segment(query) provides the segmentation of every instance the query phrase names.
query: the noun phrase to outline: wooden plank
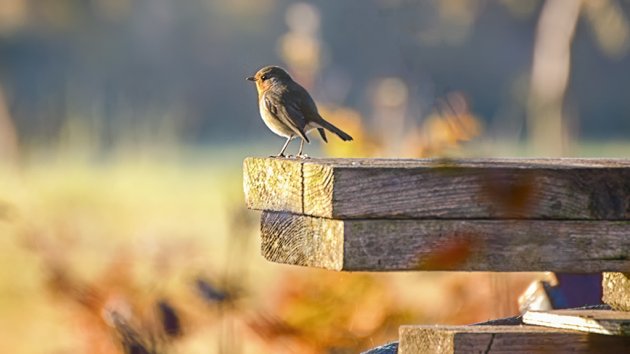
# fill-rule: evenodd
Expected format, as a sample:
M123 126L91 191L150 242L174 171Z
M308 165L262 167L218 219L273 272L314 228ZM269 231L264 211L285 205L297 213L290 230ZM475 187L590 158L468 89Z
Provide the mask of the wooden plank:
M480 271L549 271L573 273L587 273L630 270L630 221L476 220L390 220L386 219L340 220L312 217L279 212L263 212L261 221L262 253L268 260L281 263L353 271L441 270Z
M302 168L301 164L295 163L288 163L282 159L259 159L247 158L244 163L244 189L245 199L247 207L255 209L259 206L264 205L267 210L290 210L299 213L303 212L302 198L297 196L302 196Z
M617 272L609 273L608 272L603 274L602 286L603 290L603 302L608 304L614 309L624 311L630 311L630 273L619 273Z
M616 159L481 159L455 160L433 159L307 159L247 158L244 162L244 185L247 204L251 209L282 211L331 218L416 218L475 219L498 218L612 220L630 220L630 160Z
M343 223L333 220L308 217L298 217L291 214L272 212L263 212L261 219L261 231L262 237L261 247L262 253L267 259L275 262L321 268L340 270L344 269L343 260L344 245L343 233Z
M626 353L630 347L630 337L618 336L609 336L558 329L532 326L441 326L427 325L425 326L401 326L399 330L399 354L408 354L439 353L443 354L458 353L572 353Z
M523 322L532 325L537 325L556 328L577 330L579 331L609 335L630 335L630 312L617 311L611 310L554 310L550 311L528 311L523 316Z

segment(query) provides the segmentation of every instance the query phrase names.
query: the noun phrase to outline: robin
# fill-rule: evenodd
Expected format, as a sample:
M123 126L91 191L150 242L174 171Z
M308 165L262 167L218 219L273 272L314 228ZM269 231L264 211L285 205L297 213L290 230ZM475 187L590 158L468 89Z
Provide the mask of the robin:
M255 75L245 79L255 82L258 95L259 111L264 122L271 131L280 136L288 138L277 157L285 157L284 153L291 140L296 137L302 138L297 156L302 159L308 156L302 155L304 142L310 143L307 133L316 128L323 140L327 142L325 129L335 134L344 141L351 141L352 137L321 117L315 103L307 91L301 85L294 81L284 69L276 66L266 66L258 71Z

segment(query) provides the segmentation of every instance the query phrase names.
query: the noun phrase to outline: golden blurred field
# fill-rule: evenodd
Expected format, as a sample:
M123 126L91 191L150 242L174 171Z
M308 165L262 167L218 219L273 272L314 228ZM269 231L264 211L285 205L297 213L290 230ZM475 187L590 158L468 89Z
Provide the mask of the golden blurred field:
M52 296L55 292L50 283L54 272L58 271L94 287L138 287L139 293L132 296L142 299L178 291L197 274L219 275L228 257L226 253L229 213L242 204L238 178L233 171L215 167L219 164L180 164L167 159L130 158L101 163L95 163L71 154L64 156L42 158L16 169L4 169L1 176L2 232L1 280L2 292L0 328L4 338L1 343L13 352L52 352L66 348L64 352L77 352L72 349L83 340L80 335L72 335L74 316L63 296ZM254 237L248 223L242 230L244 239ZM241 254L247 259L253 256L249 242ZM121 281L106 280L108 276L129 278ZM102 292L117 292L113 288Z

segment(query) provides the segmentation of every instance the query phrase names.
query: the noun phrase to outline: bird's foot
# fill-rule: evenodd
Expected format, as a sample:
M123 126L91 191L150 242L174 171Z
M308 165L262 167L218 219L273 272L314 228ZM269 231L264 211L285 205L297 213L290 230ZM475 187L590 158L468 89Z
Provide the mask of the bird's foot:
M295 158L300 159L310 159L310 157L306 154L299 154L295 156L297 157Z
M279 154L277 155L271 155L268 157L273 158L283 158L287 157L283 154Z

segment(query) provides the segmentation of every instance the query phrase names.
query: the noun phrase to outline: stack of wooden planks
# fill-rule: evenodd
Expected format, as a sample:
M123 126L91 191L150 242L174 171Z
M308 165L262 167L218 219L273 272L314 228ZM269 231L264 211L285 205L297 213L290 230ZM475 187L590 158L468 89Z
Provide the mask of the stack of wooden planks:
M244 190L247 207L262 210L261 225L262 253L269 261L343 271L422 271L429 270L509 272L518 271L546 271L572 273L604 273L604 300L613 307L612 312L580 313L565 312L527 313L523 319L525 326L401 326L399 353L585 352L630 352L627 333L630 305L630 281L626 273L630 272L630 160L612 159L471 159L459 160L437 159L303 159L247 158L244 163Z

